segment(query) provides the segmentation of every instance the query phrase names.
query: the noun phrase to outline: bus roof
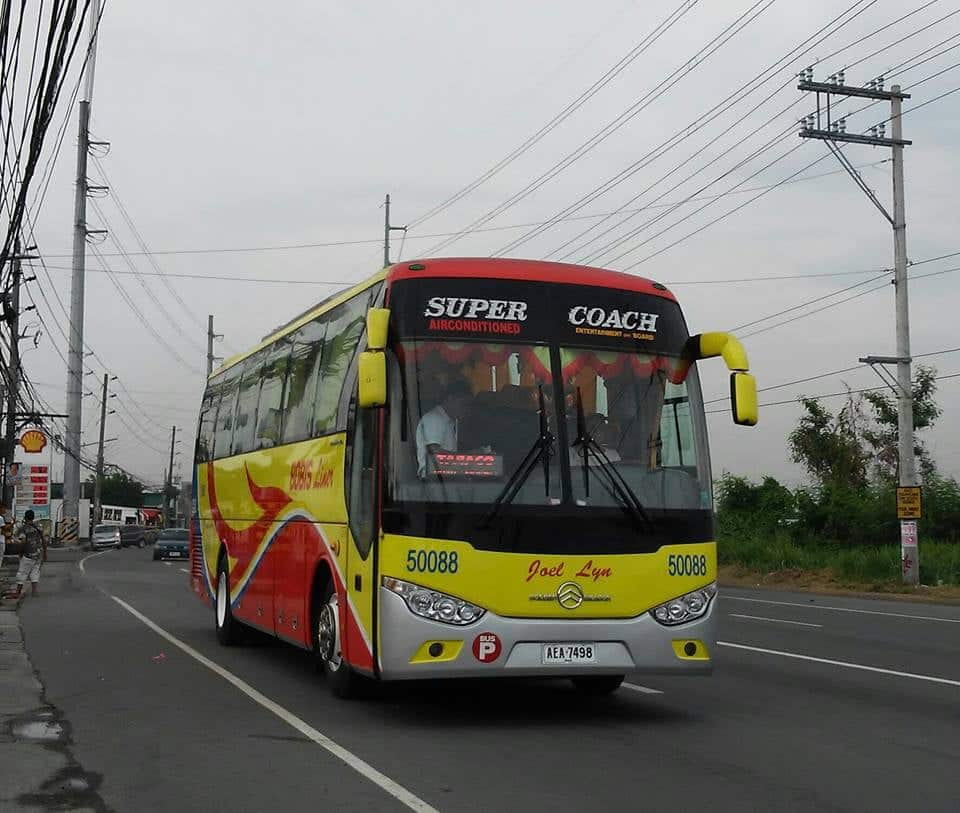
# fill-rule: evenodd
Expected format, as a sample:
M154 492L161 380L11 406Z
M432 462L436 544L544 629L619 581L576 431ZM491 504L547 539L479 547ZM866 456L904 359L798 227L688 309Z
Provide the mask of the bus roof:
M664 286L648 279L620 272L586 266L546 261L504 258L442 258L438 259L414 260L391 266L388 270L387 278L390 282L406 279L431 278L466 278L470 277L535 281L603 287L638 292L676 301L674 295Z
M603 287L637 292L676 301L675 296L663 285L648 279L620 272L586 266L546 261L505 258L439 258L407 261L387 267L376 274L344 290L331 295L265 336L256 346L230 358L209 377L215 377L281 337L340 304L359 292L385 279L390 283L397 280L432 278L467 278L508 279Z

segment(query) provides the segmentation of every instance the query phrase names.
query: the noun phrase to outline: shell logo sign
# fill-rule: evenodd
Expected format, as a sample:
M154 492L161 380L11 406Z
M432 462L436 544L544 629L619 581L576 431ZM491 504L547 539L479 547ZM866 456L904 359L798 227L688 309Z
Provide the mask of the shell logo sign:
M21 437L19 442L26 453L39 453L44 449L47 443L46 435L41 430L32 429L24 433Z

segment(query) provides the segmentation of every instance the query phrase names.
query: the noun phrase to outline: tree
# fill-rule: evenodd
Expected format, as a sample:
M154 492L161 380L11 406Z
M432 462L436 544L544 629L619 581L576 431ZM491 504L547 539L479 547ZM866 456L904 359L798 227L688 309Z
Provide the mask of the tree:
M879 480L896 481L898 474L899 455L898 450L898 422L897 401L892 393L876 391L864 393L864 399L872 408L875 426L866 428L863 433L863 437L871 453L874 471ZM914 432L918 432L933 425L942 411L933 398L936 392L936 369L930 366L918 365L912 386ZM915 434L915 451L926 482L935 471L934 465L923 443L917 439Z
M103 504L137 508L142 507L143 503L143 484L122 472L112 472L104 475L101 492L101 500ZM91 477L90 483L95 479Z
M804 397L800 399L804 412L797 426L790 434L788 440L793 461L804 466L811 478L821 486L834 484L846 487L858 488L866 486L868 481L868 458L861 441L863 417L859 401L851 395L846 404L835 417L817 399Z

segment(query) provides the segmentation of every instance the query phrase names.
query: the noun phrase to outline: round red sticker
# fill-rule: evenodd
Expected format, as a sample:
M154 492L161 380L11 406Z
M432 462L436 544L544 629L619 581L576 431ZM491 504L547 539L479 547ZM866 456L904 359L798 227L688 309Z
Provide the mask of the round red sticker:
M475 658L482 663L490 663L496 661L502 651L502 643L497 635L489 632L481 633L474 639L472 647L473 653Z

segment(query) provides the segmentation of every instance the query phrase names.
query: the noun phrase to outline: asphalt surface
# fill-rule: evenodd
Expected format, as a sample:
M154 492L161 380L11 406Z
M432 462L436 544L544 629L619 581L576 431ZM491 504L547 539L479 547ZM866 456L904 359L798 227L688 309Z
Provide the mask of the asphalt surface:
M581 699L565 682L487 682L393 685L360 702L333 699L305 652L260 638L237 648L221 648L214 637L212 614L187 589L186 563L152 562L150 550L126 549L87 558L84 572L67 564L44 575L44 594L21 609L26 647L51 703L69 724L72 757L98 780L99 799L108 810L354 811L647 810L960 810L960 607L728 589L720 597L721 641L711 678L629 677L634 686L602 700ZM206 665L149 626L143 617L195 651ZM143 615L138 618L112 596Z

